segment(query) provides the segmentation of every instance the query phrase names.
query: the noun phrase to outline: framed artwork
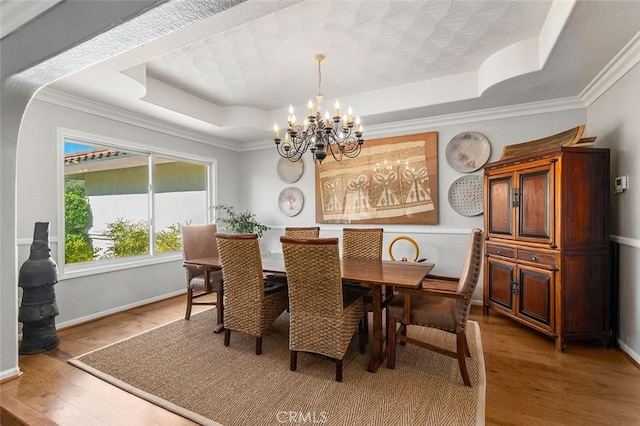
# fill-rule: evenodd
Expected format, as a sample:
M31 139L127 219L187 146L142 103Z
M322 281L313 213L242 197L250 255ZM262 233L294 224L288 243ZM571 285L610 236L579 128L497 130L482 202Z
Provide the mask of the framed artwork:
M417 134L365 141L360 156L336 162L330 154L315 170L316 196L316 223L385 224L438 224L437 139L437 132Z

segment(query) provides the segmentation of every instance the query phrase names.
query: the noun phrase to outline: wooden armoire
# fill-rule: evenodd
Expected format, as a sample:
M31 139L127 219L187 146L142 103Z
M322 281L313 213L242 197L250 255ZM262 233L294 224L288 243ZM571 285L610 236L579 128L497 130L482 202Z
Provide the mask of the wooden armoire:
M505 148L501 160L486 165L484 174L485 250L483 303L485 315L492 309L554 338L557 350L563 351L567 340L600 338L607 347L610 339L609 217L609 150L579 146L584 125L563 133L540 140Z

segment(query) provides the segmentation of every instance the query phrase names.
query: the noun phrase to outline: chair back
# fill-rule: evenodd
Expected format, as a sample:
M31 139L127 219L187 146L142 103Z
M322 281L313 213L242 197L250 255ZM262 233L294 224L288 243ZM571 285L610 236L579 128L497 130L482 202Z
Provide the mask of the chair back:
M184 225L181 227L182 241L182 252L184 260L188 260L212 257L218 257L218 251L216 241L217 226L214 224L206 224L204 225ZM202 271L186 268L187 281L190 281L194 276L201 275Z
M218 251L216 241L217 226L214 224L208 224L206 225L184 225L181 227L182 233L182 242L183 256L185 260L190 260L199 258L216 257L218 256Z
M283 236L280 240L282 244L286 271L288 280L290 307L292 321L300 321L306 318L310 321L316 321L324 317L340 317L343 307L341 271L338 238L324 238L302 239Z
M306 239L311 238L319 238L320 227L286 227L285 230L285 237L302 238Z
M224 283L225 310L224 315L225 326L229 324L230 328L235 329L251 325L246 324L249 312L260 310L260 302L264 297L264 284L261 257L257 234L226 234L218 233L216 238L222 270ZM258 323L250 326L258 327ZM261 315L256 315L257 321Z
M482 262L483 246L482 241L483 231L477 228L472 230L468 247L467 255L460 277L457 292L472 295L477 285L480 273ZM463 327L467 320L471 303L470 300L457 300L455 307L455 318L459 326Z
M344 228L342 238L342 257L346 258L379 260L382 259L383 228Z

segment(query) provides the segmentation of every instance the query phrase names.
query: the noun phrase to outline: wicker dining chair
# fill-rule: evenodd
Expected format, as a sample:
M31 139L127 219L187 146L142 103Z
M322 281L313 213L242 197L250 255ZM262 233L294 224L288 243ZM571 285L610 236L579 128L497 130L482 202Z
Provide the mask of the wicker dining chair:
M231 330L243 332L256 337L256 354L260 355L262 351L262 336L272 323L288 307L288 297L286 289L286 284L266 283L263 277L262 264L257 234L218 234L216 238L221 262L224 281L224 294L225 300L224 323L225 330L224 345L229 347Z
M319 238L320 227L286 227L284 235L288 237L299 238Z
M218 251L215 238L216 236L217 228L215 224L207 225L182 225L182 252L184 260L191 260L201 258L218 257ZM205 285L205 276L204 271L193 268L185 268L187 281L187 303L185 319L189 320L193 305L218 305L218 301L212 301L202 302L193 300L211 293L217 293L217 300L221 302L223 287L223 279L221 271L211 271L209 279L210 283L209 288Z
M387 334L389 338L387 366L392 370L395 366L397 341L413 344L457 359L464 384L470 387L471 383L466 366L466 357L471 357L466 336L466 325L471 304L471 299L479 278L482 261L482 230L474 229L471 234L467 255L460 278L433 277L429 276L423 280L422 288L417 290L404 290L394 297L387 307L390 319L388 325ZM455 352L413 338L407 337L407 328L409 324L426 327L436 328L456 335L457 343ZM399 322L401 327L396 329Z
M320 227L286 227L284 236L288 237L299 238L319 238ZM287 278L286 274L269 274L265 276L266 280L270 282L281 283L287 283Z
M373 260L382 259L383 235L383 228L343 228L342 239L342 258L367 259Z
M383 247L383 228L343 228L342 241L342 258L364 259L381 260ZM360 283L349 282L345 282L344 285L345 292L354 292L363 296L366 312L373 312L373 298L371 289L361 286ZM368 318L366 315L363 324L365 334L368 339ZM382 305L384 307L389 299L385 298ZM389 292L390 289L385 289L385 294Z
M343 376L343 368L342 361L356 328L359 328L359 349L362 354L365 350L365 341L362 328L357 326L364 320L365 315L362 296L355 294L343 297L339 248L337 238L300 239L283 236L281 240L289 284L290 314L290 334L289 338L290 358L290 369L294 372L297 368L297 352L308 352L320 354L332 359L336 363L335 380L341 383Z

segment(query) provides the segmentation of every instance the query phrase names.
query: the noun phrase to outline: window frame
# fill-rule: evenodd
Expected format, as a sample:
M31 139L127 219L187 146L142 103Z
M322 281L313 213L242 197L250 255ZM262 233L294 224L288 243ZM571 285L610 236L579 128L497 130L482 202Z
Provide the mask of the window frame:
M217 189L217 162L215 158L192 154L149 145L120 138L116 138L65 128L58 128L57 137L57 148L58 152L57 161L57 214L58 240L57 249L58 279L61 280L159 264L182 260L182 254L174 252L156 254L154 245L155 236L150 232L150 246L148 254L114 259L105 259L65 265L65 208L64 193L65 189L64 162L64 145L66 141L78 142L93 146L126 150L135 153L148 156L149 189L148 211L150 227L155 217L155 204L152 179L154 159L159 157L201 164L206 167L205 195L207 207L215 204ZM206 212L206 223L212 223L211 213Z

